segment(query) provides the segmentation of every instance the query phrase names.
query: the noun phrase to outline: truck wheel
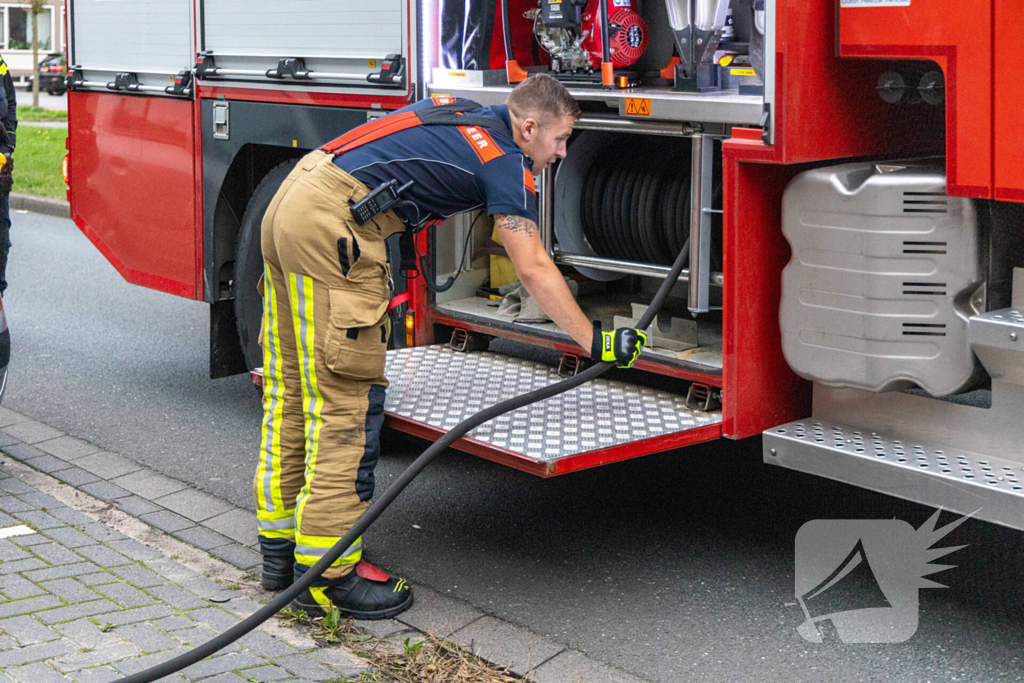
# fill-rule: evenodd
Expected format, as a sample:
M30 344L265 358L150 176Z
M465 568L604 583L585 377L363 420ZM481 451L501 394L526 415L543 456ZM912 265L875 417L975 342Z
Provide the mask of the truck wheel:
M236 250L234 285L236 321L240 343L249 369L262 366L262 350L259 344L259 335L263 304L257 288L259 280L263 273L263 261L261 247L261 225L265 212L283 181L298 163L298 159L292 159L278 165L267 174L257 187L248 203L240 225Z

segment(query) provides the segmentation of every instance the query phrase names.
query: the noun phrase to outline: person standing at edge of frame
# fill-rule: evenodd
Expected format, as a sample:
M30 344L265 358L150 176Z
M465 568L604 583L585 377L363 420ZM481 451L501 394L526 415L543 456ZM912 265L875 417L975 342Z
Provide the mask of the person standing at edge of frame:
M3 156L3 164L0 170L0 297L7 288L6 271L9 251L11 246L10 235L11 224L10 215L10 195L13 185L13 156L16 144L17 117L16 112L17 107L15 86L7 64L0 56L0 76L3 80L3 97L0 97L0 123L3 127L0 131L0 152Z

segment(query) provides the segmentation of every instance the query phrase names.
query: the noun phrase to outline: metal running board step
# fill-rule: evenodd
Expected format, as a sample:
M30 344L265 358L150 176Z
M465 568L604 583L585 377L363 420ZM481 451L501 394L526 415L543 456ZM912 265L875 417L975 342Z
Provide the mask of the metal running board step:
M721 437L721 411L703 412L686 408L686 397L618 381L597 379L576 389L497 418L474 429L454 447L536 474L550 476ZM560 381L557 367L490 352L458 353L445 344L388 351L386 374L390 384L385 405L389 426L426 438L435 438L485 407Z
M765 430L763 438L764 462L840 481L912 501L965 514L977 511L976 517L1013 528L1024 529L1024 464L1017 462L871 431L811 418Z

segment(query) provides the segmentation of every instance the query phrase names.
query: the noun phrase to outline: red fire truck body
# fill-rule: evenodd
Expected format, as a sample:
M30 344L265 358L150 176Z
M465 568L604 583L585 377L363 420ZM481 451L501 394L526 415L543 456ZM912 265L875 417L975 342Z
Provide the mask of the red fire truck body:
M274 190L300 155L362 123L431 94L459 95L487 105L502 102L520 71L549 71L563 80L585 110L564 162L537 178L541 230L552 257L577 284L585 312L608 323L637 318L679 248L690 249L690 265L636 370L567 399L471 433L457 447L544 477L723 437L737 440L764 433L765 461L960 510L1024 529L1024 500L1015 481L1024 470L1013 450L1021 362L1014 353L1024 277L1013 278L1024 188L1022 87L1009 58L1011 34L1024 14L1011 0L935 2L902 0L614 0L607 37L597 34L599 3L510 0L506 18L494 2L463 3L482 18L453 29L444 0L381 0L374 3L177 0L161 3L69 0L69 194L74 222L129 282L210 304L211 377L257 369L259 222ZM495 309L503 258L488 229L458 216L417 241L440 279L462 271L456 287L442 296L414 278L389 363L388 425L430 439L490 402L558 378L555 368L543 363L472 350L495 338L563 355L560 372L574 372L584 354L554 325L516 323ZM645 52L627 68L592 69L594 36L618 46L645 45ZM491 36L483 47L451 39L472 30ZM623 24L626 7L645 21Z

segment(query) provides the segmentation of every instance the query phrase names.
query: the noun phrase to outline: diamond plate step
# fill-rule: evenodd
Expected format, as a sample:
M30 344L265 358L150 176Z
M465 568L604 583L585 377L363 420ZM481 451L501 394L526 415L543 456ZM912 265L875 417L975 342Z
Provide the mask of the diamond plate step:
M546 473L555 473L553 464L583 455L608 454L608 458L586 458L583 467L720 437L721 411L703 412L686 408L686 397L613 380L597 379L576 389L497 418L474 429L467 436L476 446L476 453L490 457L480 449L488 449L525 462L543 465ZM396 427L420 425L433 434L445 432L483 408L560 381L556 367L490 352L458 353L443 345L388 351L386 374L390 382L384 411L399 423Z
M765 431L763 437L764 462L840 481L901 498L966 514L978 511L976 517L1014 528L1024 530L1024 462L1017 462L880 433L822 420L810 419L793 422Z
M1024 384L1024 308L1012 307L970 317L968 331L968 338L972 347L993 380Z

